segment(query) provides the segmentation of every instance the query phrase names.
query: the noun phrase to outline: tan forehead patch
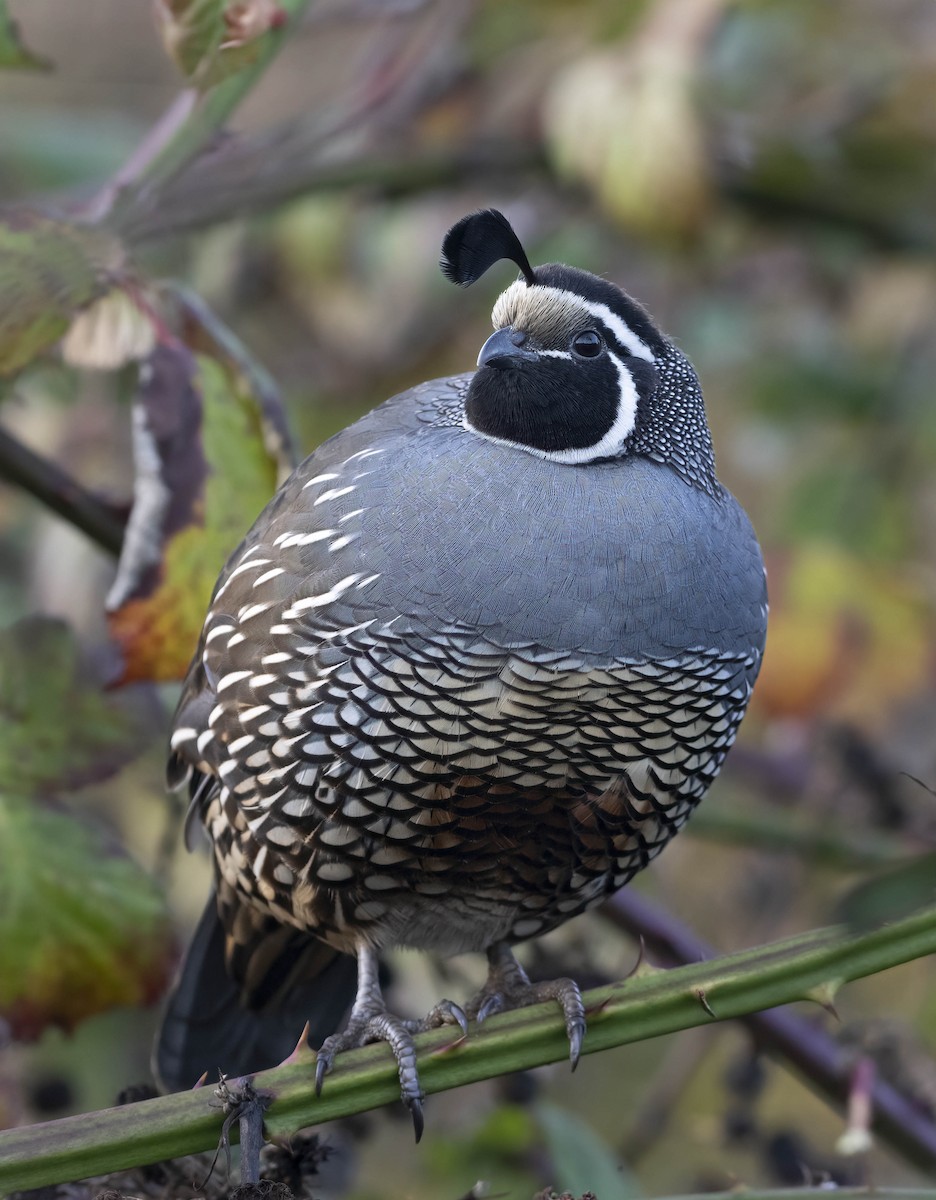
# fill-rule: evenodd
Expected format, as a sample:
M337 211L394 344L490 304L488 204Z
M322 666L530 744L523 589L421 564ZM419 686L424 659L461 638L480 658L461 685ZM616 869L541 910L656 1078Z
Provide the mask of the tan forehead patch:
M512 284L497 298L492 313L492 321L495 328L513 326L525 331L544 343L566 339L574 332L595 322L589 311L568 292L555 288L539 285L529 286L521 279Z

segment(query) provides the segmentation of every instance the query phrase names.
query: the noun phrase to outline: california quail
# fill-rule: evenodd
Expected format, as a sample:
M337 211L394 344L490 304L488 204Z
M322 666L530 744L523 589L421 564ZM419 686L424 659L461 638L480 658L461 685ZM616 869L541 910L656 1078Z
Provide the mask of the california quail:
M338 1051L376 1039L390 1043L418 1133L423 1119L412 1032L552 997L563 1008L574 1065L586 1026L580 994L572 980L531 986L509 948L592 907L646 865L683 824L714 778L735 736L760 665L766 622L765 576L759 547L743 510L717 480L699 383L691 364L629 296L602 278L558 263L533 269L506 218L490 209L464 218L445 237L442 267L454 283L469 284L502 257L518 263L522 275L499 296L476 372L421 384L388 401L319 447L281 488L228 562L219 580L181 698L171 739L170 782L187 785L214 849L216 886L164 1024L156 1062L164 1084L188 1087L204 1069L253 1070L282 1058L309 1016L324 1044L316 1063L319 1086ZM490 966L486 987L464 1010L445 1000L422 1022L404 1022L385 1010L376 956L394 945L451 954L485 950ZM355 1001L344 1033L332 1033L352 996Z

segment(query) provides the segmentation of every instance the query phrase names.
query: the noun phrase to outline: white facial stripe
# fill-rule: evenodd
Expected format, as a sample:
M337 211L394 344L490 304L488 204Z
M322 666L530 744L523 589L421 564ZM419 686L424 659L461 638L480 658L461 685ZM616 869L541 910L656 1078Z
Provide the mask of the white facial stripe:
M624 363L615 355L608 350L608 355L617 369L619 381L619 400L614 422L605 435L594 446L564 451L545 452L544 457L563 464L576 464L610 456L616 453L633 430L636 420L638 397L634 382Z
M615 364L619 380L619 401L614 421L605 435L595 445L562 451L547 451L508 439L492 436L471 426L466 413L462 422L464 428L496 444L524 451L538 457L561 464L575 465L611 456L618 452L635 425L638 401L637 391L632 377L621 359L609 351L608 356Z
M607 306L596 302L584 301L583 305L590 313L598 318L613 334L618 343L634 356L639 357L651 363L655 362L655 357L646 344Z
M571 361L573 357L570 352L558 350L550 350L540 350L536 352L541 356L545 356L567 360Z
M604 304L588 300L567 290L537 284L530 287L520 279L509 286L496 300L492 314L492 321L495 328L501 328L527 316L535 320L537 312L548 311L550 305L567 311L574 310L586 313L600 320L621 346L631 354L652 363L655 359L651 350L630 328L625 321Z

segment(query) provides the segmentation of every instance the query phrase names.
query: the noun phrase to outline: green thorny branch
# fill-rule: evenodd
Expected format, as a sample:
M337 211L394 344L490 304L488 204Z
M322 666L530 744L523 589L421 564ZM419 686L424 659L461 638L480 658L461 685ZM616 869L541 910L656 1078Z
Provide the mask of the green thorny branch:
M641 964L628 980L589 992L585 997L589 1018L584 1054L727 1018L734 1018L797 1000L812 999L828 1004L837 986L936 951L936 905L869 932L855 934L842 927L827 928L713 960L664 971ZM0 1193L89 1177L209 1149L217 1145L223 1117L211 1086L118 1108L0 1133ZM564 1027L553 1006L545 1005L500 1015L460 1040L447 1028L423 1035L417 1041L422 1084L427 1094L567 1058L568 1048ZM268 1101L264 1125L269 1136L285 1135L303 1127L370 1110L395 1100L400 1093L394 1064L385 1045L342 1054L320 1097L315 1097L312 1051L300 1053L292 1062L255 1076L255 1088Z

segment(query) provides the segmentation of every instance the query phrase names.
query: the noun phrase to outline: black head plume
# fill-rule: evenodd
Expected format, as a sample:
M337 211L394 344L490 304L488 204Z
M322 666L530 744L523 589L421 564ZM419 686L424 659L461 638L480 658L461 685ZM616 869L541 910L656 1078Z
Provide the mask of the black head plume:
M495 209L487 209L467 215L456 223L448 232L443 241L440 265L443 274L457 285L468 286L477 280L495 263L503 259L511 260L518 265L528 285L536 283L535 273L517 236L505 216Z

